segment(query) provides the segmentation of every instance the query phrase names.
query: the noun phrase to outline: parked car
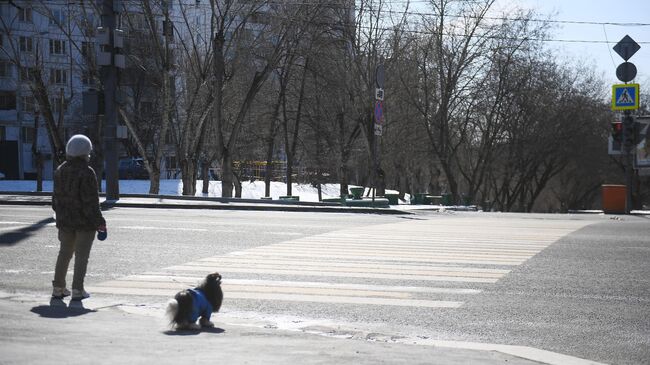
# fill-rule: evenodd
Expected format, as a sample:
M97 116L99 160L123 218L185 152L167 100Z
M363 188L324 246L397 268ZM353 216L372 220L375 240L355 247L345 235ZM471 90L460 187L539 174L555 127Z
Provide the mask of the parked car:
M127 159L122 159L119 161L118 174L120 179L149 179L148 173L146 169L142 158L129 158Z

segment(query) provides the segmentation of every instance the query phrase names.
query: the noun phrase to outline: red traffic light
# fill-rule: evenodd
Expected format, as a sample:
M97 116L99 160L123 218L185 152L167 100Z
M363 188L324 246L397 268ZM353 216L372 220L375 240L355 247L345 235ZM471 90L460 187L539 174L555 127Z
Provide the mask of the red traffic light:
M623 126L622 122L618 121L616 122L611 122L611 134L615 142L621 142L622 140Z

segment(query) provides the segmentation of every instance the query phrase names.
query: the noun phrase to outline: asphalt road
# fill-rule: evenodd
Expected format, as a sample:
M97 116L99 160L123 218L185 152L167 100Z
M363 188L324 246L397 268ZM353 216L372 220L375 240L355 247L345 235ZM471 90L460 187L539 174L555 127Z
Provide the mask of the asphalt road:
M346 337L362 331L369 340L386 338L424 343L428 340L454 340L529 346L601 362L621 364L650 364L650 221L643 217L544 215L422 212L411 216L352 214L143 209L125 208L106 211L110 239L94 245L86 283L97 288L99 296L108 294L159 310L167 296L156 292L140 295L120 290L131 274L151 281L154 276L195 277L200 269L224 269L224 283L231 281L223 314L231 319L263 320L281 328L302 325L304 331ZM48 294L58 245L50 207L0 206L1 291ZM342 294L292 296L251 290L256 281L286 285L298 283L333 285L339 292L351 287L363 301L354 302ZM442 267L445 274L425 274L423 264L431 254L431 267ZM465 244L472 254L448 253ZM401 294L412 292L413 302L407 302ZM367 262L380 262L376 268L363 266ZM390 250L380 245L395 242ZM369 255L386 255L370 261ZM480 272L467 277L468 269ZM380 291L381 299L371 297Z

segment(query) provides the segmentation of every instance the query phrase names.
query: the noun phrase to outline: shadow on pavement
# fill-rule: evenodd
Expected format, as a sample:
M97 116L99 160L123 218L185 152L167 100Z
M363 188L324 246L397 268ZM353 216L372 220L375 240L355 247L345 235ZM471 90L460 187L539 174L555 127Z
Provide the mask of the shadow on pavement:
M165 334L171 336L188 336L197 335L201 333L214 333L218 334L223 333L226 331L224 329L216 327L211 327L213 328L202 328L204 329L193 331L195 330L169 330L162 332Z
M30 225L26 227L0 234L0 246L12 246L23 240L24 240L32 236L33 232L37 231L45 227L47 224L55 222L54 218L50 217Z
M30 311L44 318L59 318L59 319L79 316L90 313L96 312L96 310L88 309L84 307L81 301L70 301L70 303L67 307L63 300L51 298L50 305L42 305L33 307Z

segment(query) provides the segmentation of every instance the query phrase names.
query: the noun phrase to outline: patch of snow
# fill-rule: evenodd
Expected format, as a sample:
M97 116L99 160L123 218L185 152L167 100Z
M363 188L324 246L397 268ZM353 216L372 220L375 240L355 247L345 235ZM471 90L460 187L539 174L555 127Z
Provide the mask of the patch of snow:
M120 194L148 194L150 185L149 180L119 180L119 190ZM25 192L36 192L36 181L26 180L0 180L0 191ZM292 184L292 195L300 197L300 201L313 202L318 202L318 194L317 189L310 184ZM264 181L242 182L242 198L251 199L259 199L265 196L265 186ZM183 184L180 179L161 179L160 184L159 194L164 195L181 196ZM195 196L216 197L221 197L221 181L210 181L207 194L202 193L203 181L197 179L196 192ZM340 184L322 184L322 199L339 197ZM287 195L287 187L285 183L279 182L271 182L270 191L270 196L276 200L281 196ZM51 192L53 188L53 184L51 180L43 180L43 191L47 192ZM102 191L105 191L106 184L105 179L102 183ZM387 190L386 193L398 193L393 190ZM349 187L355 187L353 184Z

